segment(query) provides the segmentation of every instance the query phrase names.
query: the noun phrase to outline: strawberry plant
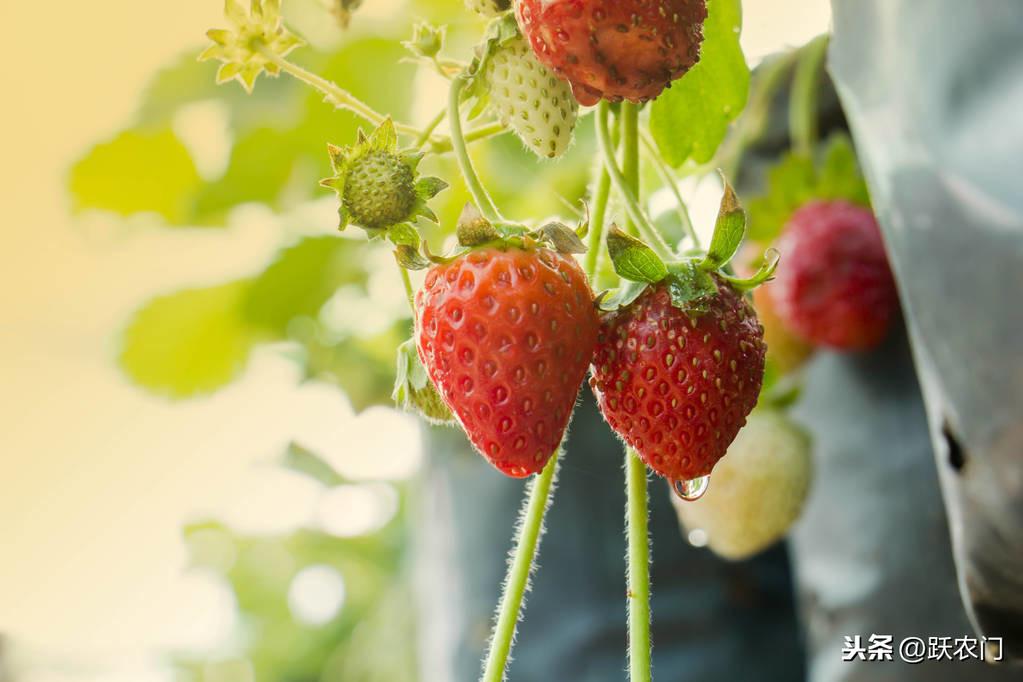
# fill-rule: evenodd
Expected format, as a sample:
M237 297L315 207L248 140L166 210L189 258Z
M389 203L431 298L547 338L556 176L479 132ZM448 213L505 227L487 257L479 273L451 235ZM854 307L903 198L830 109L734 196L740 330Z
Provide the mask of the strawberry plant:
M285 23L280 0L225 0L228 28L211 30L201 60L218 62L215 82L242 86L222 95L236 140L223 177L203 184L192 169L178 177L179 196L152 203L170 224L225 224L228 210L255 199L282 213L292 196L313 197L317 177L337 212L340 235L302 236L258 275L158 299L135 317L126 332L122 362L132 378L154 391L184 397L215 390L237 376L255 346L285 340L300 345L306 374L337 381L358 409L389 393L395 403L434 424L457 427L496 472L529 481L481 681L504 680L575 403L588 375L602 414L624 443L628 561L629 667L633 682L650 681L648 472L666 479L680 501L701 498L725 454L749 449L741 433L765 384L765 332L752 299L779 267L772 224L795 209L770 193L755 202L749 218L756 256L735 260L747 232L747 215L726 176L733 173L752 119L733 126L750 97L750 75L738 41L742 15L738 0L554 0L467 0L456 4L466 19L443 28L420 22L398 37L350 40L331 58L321 58ZM409 305L394 324L374 334L334 337L317 316L339 289L369 293L377 264L401 281ZM756 537L722 542L722 554L753 552L780 536L799 508L784 507L787 489L805 495L804 458L778 445L781 472L795 471L787 487L779 482L776 521ZM682 176L705 176L723 167L721 207L705 248L676 184ZM815 191L818 198L851 200L861 188L846 171L849 148L837 142L828 150ZM447 84L446 105L414 124L413 80L420 73ZM226 339L200 373L192 361L203 335L174 333L196 316ZM747 490L772 474L771 464L739 455L726 490ZM650 181L664 186L676 203L678 231L665 230L649 215ZM185 159L172 132L131 134ZM333 3L334 14L348 28L358 23L360 1ZM179 98L176 75L150 95L155 99ZM800 63L810 76L820 54L818 42ZM359 75L369 63L387 65L386 78ZM755 474L744 489L740 474L747 469ZM277 126L252 125L257 114ZM123 140L105 151L115 157Z

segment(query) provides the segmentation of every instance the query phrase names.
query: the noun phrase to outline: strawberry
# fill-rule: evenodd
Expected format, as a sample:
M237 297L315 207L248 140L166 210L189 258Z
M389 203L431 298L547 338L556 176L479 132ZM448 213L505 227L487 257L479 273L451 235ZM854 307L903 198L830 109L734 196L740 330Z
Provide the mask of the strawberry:
M562 440L596 341L598 320L591 292L580 266L569 256L525 240L490 242L431 268L416 298L417 318L416 338L419 354L428 374L476 449L500 471L515 478L541 471Z
M643 102L654 98L698 62L706 9L705 0L520 0L515 8L520 27L540 61L569 81L580 104L592 105L601 100Z
M799 516L809 491L812 474L810 443L807 434L782 413L758 408L750 415L747 426L740 432L715 470L712 483L702 498L687 503L671 495L680 520L689 531L700 530L705 533L708 546L720 556L734 560L744 559L762 551L783 537Z
M727 186L709 252L667 265L644 243L613 228L608 233L608 250L616 273L633 282L619 290L607 304L612 309L602 317L590 383L606 421L654 472L677 483L694 482L709 474L733 440L757 402L764 376L766 347L755 311L743 294L770 278L778 259L766 259L762 269L749 278L741 280L722 271L737 250L745 231L745 216L731 188Z
M558 79L552 71L538 61L525 41L519 36L499 45L487 61L485 75L489 93L490 105L503 123L511 127L524 144L540 157L555 158L561 156L570 145L578 113L578 105L568 84Z
M794 334L813 344L844 350L863 350L875 347L883 340L898 309L897 294L877 222L871 210L843 201L810 201L793 214L775 245L786 261L778 271L776 281L767 289L778 315Z
M486 17L493 17L508 11L511 7L511 0L465 0L466 7L477 14Z
M763 376L766 346L763 341L763 330L751 305L727 282L714 275L717 292L708 297L701 312L688 312L673 304L668 284L660 283L648 288L634 303L603 317L593 362L591 384L606 421L656 473L671 480L692 480L709 474L718 460L722 457L757 402Z

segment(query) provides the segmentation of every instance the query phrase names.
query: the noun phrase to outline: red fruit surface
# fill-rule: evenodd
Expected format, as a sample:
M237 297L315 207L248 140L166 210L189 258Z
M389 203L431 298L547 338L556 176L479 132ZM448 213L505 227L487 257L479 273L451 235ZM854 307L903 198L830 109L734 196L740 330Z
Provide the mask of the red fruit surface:
M656 473L670 480L690 480L709 474L738 433L757 401L763 379L766 347L763 341L763 330L750 303L727 283L716 277L719 290L704 313L688 313L673 305L664 283L650 287L631 305L603 317L593 364L591 383L606 421Z
M782 258L774 280L767 289L778 315L794 334L815 345L845 350L864 350L877 346L885 337L898 308L897 293L877 221L870 210L844 201L814 201L804 205L793 214L775 245Z
M585 275L573 258L544 248L528 249L491 247L473 251L429 270L423 289L417 293L417 347L427 372L476 449L500 471L515 478L541 471L557 448L565 432L596 341L599 320Z
M571 83L575 97L583 105L595 105L599 100L643 102L654 98L698 61L706 10L705 0L520 0L516 6L518 23L540 61Z

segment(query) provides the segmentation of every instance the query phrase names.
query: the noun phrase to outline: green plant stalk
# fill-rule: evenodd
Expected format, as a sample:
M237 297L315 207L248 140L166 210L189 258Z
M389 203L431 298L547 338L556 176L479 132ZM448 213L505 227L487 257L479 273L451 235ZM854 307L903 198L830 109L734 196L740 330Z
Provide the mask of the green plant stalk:
M467 82L462 76L453 79L450 90L448 104L448 114L451 140L454 153L468 190L482 215L491 222L500 222L502 219L491 197L484 187L475 171L468 153L462 129L460 110L460 97L462 89Z
M647 135L642 135L642 141L660 176L665 185L675 197L679 216L682 227L693 243L693 246L698 247L700 241L693 224L686 204L678 188L677 181L660 155L653 142Z
M625 449L625 459L627 498L626 520L628 544L628 561L627 584L629 638L629 662L630 682L651 682L651 656L652 646L650 632L650 555L648 525L648 482L646 464L629 448Z
M401 274L403 284L410 310L414 319L416 316L415 297L413 288L408 270L407 270L399 265L398 268Z
M602 164L597 182L593 201L588 242L584 262L584 271L591 284L594 280L598 265L600 255L606 232L606 214L610 194L611 180L606 168Z
M794 150L806 156L812 155L818 137L817 114L817 93L819 80L828 45L828 35L824 34L815 38L800 49L790 93L789 121L790 133Z
M650 596L647 470L645 464L630 448L625 448L625 459L627 499L626 524L628 543L628 559L627 582L629 641L629 669L631 682L651 682ZM623 182L624 188L633 198L639 194L639 157L638 106L625 102L621 110L622 122Z
M670 248L639 206L635 191L626 179L615 158L608 122L609 116L609 108L606 101L602 101L598 107L596 125L599 147L612 183L622 198L629 220L637 227L640 234L663 257L670 259L672 254ZM623 118L623 144L626 139L625 120ZM628 110L623 103L623 117ZM638 152L638 140L635 146Z
M543 470L532 479L520 514L515 543L499 606L486 660L480 682L503 682L508 662L530 577L535 567L535 559L540 539L544 531L543 520L551 498L551 493L556 481L559 451L555 452Z
M330 81L293 63L264 46L259 49L260 53L284 72L305 83L322 93L330 103L337 107L349 110L374 125L380 125L387 117L360 100L345 89ZM412 136L417 136L421 133L417 128L403 123L394 122L395 128L397 132Z
M415 149L420 149L428 143L433 133L436 129L443 121L447 114L446 108L442 108L419 134L414 143Z
M501 122L492 122L465 132L463 137L465 142L469 143L484 139L507 132L507 128ZM431 150L438 154L452 151L453 147L453 140L449 137L445 137L431 142Z

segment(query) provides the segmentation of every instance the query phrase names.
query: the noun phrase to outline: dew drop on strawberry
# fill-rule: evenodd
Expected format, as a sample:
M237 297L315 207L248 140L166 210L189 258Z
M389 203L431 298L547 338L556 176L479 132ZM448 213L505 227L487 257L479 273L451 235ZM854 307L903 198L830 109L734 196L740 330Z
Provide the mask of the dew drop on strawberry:
M705 494L709 487L710 481L710 475L706 475L694 479L684 480L683 479L672 481L671 484L672 489L677 496L684 501L691 502L699 499Z

